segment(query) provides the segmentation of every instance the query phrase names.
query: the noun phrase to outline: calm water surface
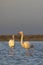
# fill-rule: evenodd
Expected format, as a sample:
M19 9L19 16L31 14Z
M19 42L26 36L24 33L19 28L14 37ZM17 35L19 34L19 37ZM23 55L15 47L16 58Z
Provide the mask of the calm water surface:
M28 50L29 54L30 55L26 55L26 50L23 48L21 46L19 42L15 42L15 46L14 49L10 49L8 45L8 42L0 42L0 65L43 65L43 42L41 41L42 42L35 41L31 41L29 42L35 46L33 47L35 48L31 49Z

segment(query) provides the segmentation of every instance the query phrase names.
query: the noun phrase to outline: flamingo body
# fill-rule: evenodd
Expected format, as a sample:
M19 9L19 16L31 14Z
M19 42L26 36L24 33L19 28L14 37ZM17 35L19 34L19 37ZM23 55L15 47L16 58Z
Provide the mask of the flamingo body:
M22 43L21 46L26 49L29 49L30 47L30 43L27 41L26 41Z
M12 47L10 48L14 47L14 40L10 40L9 43L9 47Z
M8 44L10 48L13 48L15 44L14 41L14 36L13 34L12 39L9 40Z

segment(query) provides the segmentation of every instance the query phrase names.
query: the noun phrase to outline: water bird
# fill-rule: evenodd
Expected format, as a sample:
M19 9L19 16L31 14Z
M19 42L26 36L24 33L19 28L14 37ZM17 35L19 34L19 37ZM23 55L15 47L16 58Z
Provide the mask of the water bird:
M26 49L26 51L28 51L28 49L35 47L29 43L31 42L27 41L23 41L23 34L24 36L23 31L19 31L21 32L17 33L21 35L21 42L20 42L22 47ZM25 53L27 54L28 52Z
M14 36L13 34L12 37L9 41L8 44L10 48L14 48L15 43Z

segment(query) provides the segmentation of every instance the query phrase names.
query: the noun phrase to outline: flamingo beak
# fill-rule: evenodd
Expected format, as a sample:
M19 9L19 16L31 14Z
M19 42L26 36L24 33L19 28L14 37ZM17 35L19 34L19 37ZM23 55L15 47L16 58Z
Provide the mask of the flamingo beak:
M18 32L18 35L20 35L20 32Z

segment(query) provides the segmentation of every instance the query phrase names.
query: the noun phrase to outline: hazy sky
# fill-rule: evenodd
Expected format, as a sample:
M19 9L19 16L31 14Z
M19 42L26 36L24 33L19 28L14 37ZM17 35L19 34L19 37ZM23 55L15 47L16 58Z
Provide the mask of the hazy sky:
M23 30L25 34L43 34L43 0L0 0L0 34L14 34L12 33L17 34L17 32L22 30L22 32Z

